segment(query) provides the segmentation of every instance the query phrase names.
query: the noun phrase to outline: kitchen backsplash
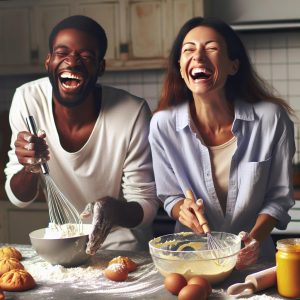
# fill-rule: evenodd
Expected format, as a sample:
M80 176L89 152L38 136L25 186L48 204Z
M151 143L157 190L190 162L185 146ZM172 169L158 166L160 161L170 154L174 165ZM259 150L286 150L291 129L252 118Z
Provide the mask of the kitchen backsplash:
M300 30L280 31L245 33L239 33L245 44L254 65L259 74L274 86L280 96L287 100L291 106L295 109L299 120L295 120L295 134L297 150L295 157L295 162L300 162L300 63ZM100 78L100 82L127 90L136 95L145 98L153 111L156 106L159 95L164 74L164 70L140 70L138 71L106 72L104 76ZM15 88L21 84L40 77L36 75L20 76L0 76L0 111L9 109L10 104Z

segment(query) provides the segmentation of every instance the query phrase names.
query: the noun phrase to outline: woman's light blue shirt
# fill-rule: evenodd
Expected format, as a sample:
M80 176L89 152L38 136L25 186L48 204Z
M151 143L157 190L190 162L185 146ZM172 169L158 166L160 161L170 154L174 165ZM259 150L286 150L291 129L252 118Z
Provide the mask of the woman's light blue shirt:
M163 201L166 212L170 215L172 208L180 199L184 198L184 192L190 187L196 198L202 198L204 202L205 213L211 229L215 231L231 232L236 234L243 230L249 232L256 222L258 215L264 213L278 219L277 229L285 229L290 219L287 211L294 205L292 181L292 159L295 152L294 133L294 126L287 114L280 106L267 102L261 102L252 104L241 101L235 101L235 116L231 131L237 137L237 148L233 156L227 158L231 160L226 211L224 215L215 190L212 173L209 151L193 129L188 103L166 110L155 113L151 121L149 140L151 145L155 178L158 196ZM177 221L176 231L184 231L189 230Z

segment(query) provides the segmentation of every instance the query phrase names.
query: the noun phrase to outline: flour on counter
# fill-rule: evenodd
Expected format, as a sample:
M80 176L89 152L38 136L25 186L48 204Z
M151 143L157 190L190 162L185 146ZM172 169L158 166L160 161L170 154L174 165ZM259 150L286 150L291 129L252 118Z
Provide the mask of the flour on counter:
M105 251L90 259L87 264L79 267L72 268L68 268L58 265L53 266L38 256L23 252L25 258L22 262L25 268L33 277L39 286L39 293L47 293L50 287L57 286L61 286L61 284L67 284L73 289L81 290L79 292L85 294L110 295L122 299L125 293L127 297L137 299L163 289L163 280L156 276L157 272L151 260L147 259L142 255L129 256L138 264L137 270L129 274L128 279L123 282L115 282L108 279L103 275L103 271L107 266L109 261L114 257L110 253Z
M101 277L102 271L100 267L94 267L90 266L82 267L70 268L66 268L60 265L53 266L47 262L43 261L41 262L29 263L25 261L23 264L27 271L33 276L36 281L53 282L75 282L79 280L82 281L86 281L96 279Z
M281 299L277 297L277 298L263 294L264 295L256 295L250 296L246 298L238 298L238 300L276 300Z
M254 295L241 296L243 295L227 295L226 299L225 297L224 299L224 295L226 295L226 290L222 289L218 288L220 289L213 289L213 291L210 297L210 298L218 300L216 299L225 300L223 299L239 300L273 300L286 299L279 296L275 296L275 297L264 294L258 295L254 294Z

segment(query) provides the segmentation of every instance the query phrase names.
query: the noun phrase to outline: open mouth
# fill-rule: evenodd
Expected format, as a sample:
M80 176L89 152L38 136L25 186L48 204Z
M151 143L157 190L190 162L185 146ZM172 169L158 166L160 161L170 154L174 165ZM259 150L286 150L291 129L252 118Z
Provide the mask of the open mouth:
M59 79L61 83L61 84L65 89L72 90L76 89L82 85L84 80L83 79L82 75L80 74L67 71L60 73L59 75Z
M212 74L213 73L209 70L205 68L193 68L190 73L190 75L194 81L195 80L208 79Z

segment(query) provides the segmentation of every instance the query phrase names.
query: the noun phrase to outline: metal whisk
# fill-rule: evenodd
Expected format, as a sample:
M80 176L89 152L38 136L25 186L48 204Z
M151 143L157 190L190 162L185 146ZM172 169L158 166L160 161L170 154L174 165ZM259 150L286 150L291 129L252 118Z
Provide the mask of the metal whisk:
M199 212L195 212L195 214L203 230L207 237L207 245L209 250L215 250L222 249L224 246L220 240L214 237L211 233L211 231L208 225L208 223L206 219L203 215L203 214ZM191 190L187 190L186 192L186 196L187 198L195 201L196 202L192 191ZM217 258L217 254L215 251L214 253Z
M70 224L74 225L76 232L81 233L83 225L79 214L75 207L70 202L59 189L49 174L50 172L47 162L41 162L41 169L44 177L47 193L46 197L48 205L50 222L54 225L56 229L62 231L62 225L66 224ZM29 116L25 119L29 130L32 134L37 135L37 129L35 121L33 116Z

